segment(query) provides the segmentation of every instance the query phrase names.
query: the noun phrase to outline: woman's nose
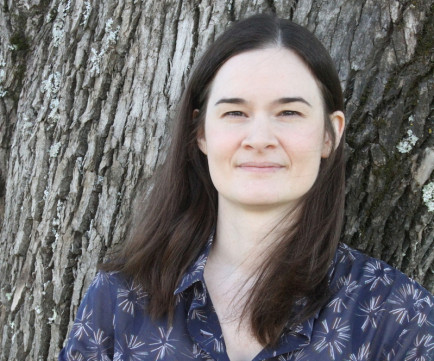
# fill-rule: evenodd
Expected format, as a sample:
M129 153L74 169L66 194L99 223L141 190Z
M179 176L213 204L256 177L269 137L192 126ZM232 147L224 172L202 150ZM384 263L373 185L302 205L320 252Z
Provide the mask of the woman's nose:
M272 128L271 120L264 116L253 119L248 125L249 127L245 137L242 142L242 146L246 148L261 150L269 148L275 148L278 144L278 140L275 133Z

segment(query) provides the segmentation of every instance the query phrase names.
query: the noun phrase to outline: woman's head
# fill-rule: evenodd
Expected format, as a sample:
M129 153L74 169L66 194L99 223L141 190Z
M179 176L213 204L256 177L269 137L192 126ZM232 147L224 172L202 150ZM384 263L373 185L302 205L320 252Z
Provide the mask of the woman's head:
M232 57L224 63L214 77L208 93L205 121L200 130L198 139L199 147L206 156L212 181L218 193L219 210L223 212L226 206L239 206L281 213L294 208L315 182L322 157L327 159L332 147L332 140L325 130L324 121L326 117L321 91L316 80L309 69L296 53L274 44L266 48L246 51ZM343 123L343 113L336 110L328 117L340 136Z
M177 127L173 139L172 156L184 154L187 158L185 163L189 170L189 179L200 178L199 183L194 182L196 188L204 186L204 191L216 202L215 190L210 178L207 160L203 153L198 146L197 140L204 132L205 117L208 104L209 94L214 80L219 71L228 60L240 54L262 49L273 48L284 49L290 51L298 57L310 71L320 91L324 107L324 125L325 131L330 137L332 148L331 156L323 160L318 180L326 179L326 173L336 166L336 162L341 163L343 143L335 140L335 133L330 116L334 112L343 110L343 102L342 93L338 77L331 58L320 42L306 29L289 21L266 15L258 15L235 23L214 42L203 55L194 68L184 93L178 118Z

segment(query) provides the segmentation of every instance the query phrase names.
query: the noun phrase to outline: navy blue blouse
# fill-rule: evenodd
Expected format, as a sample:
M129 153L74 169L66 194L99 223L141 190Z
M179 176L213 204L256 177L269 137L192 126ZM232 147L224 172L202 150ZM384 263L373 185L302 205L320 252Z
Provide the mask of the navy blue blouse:
M312 317L295 327L285 329L276 347L263 349L253 360L309 360L368 361L379 360L425 361L434 360L434 297L418 284L384 262L371 258L341 243L336 253L330 272L330 285L333 295L325 306ZM59 355L59 361L94 360L136 361L141 360L207 360L228 361L219 321L207 292L203 274L211 242L190 268L175 291L177 298L174 322L171 327L167 325L167 320L152 321L146 313L147 295L140 286L126 279L119 273L98 273L86 294L80 306L66 346Z

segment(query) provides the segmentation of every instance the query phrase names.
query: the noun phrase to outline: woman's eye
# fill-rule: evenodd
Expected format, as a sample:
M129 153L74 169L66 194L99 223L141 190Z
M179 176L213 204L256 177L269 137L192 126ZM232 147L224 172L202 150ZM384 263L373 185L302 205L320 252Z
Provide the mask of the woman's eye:
M240 117L244 116L244 113L240 111L231 111L224 113L224 116L235 117Z
M286 110L279 113L280 116L297 116L301 115L301 113L296 111Z

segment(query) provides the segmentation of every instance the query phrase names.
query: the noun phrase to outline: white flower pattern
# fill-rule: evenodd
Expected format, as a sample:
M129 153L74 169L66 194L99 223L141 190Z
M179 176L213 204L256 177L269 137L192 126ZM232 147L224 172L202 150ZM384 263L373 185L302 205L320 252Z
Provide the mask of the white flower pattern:
M434 344L433 339L434 335L424 335L420 337L416 337L414 344L414 348L413 346L408 353L407 358L406 356L405 361L429 361L430 359L428 355L434 356Z
M392 272L392 268L386 266L377 260L373 260L369 262L368 261L364 269L367 275L366 279L365 284L370 284L370 289L371 291L381 284L387 286L391 284L393 280L388 276Z
M349 300L354 301L352 295L360 286L357 281L351 279L351 274L347 276L340 277L336 285L343 297L335 297L329 302L328 307L332 308L335 313L340 313L347 308L346 303L345 305L345 300Z
M124 335L124 343L117 341L116 348L113 361L140 361L144 359L144 357L148 355L148 352L144 350L145 342L140 340L137 336L133 335Z
M385 311L382 304L380 295L376 297L371 297L368 302L365 302L360 305L359 310L361 312L360 316L364 317L364 321L360 328L364 331L366 331L367 327L370 326L374 328L378 328L378 321L381 316L381 313Z
M81 316L77 317L77 318L72 328L72 332L74 336L75 337L79 340L83 337L89 337L93 330L92 331L91 323L91 319L93 311L92 310L88 310L88 306L85 306L81 315Z
M337 317L329 324L326 319L322 321L322 329L324 330L318 332L318 337L319 339L314 345L315 350L322 352L323 350L327 350L330 356L330 360L336 360L335 355L342 354L347 342L350 338L350 328L347 322L343 322L341 318Z
M150 343L151 349L151 353L155 353L155 360L164 360L167 355L173 354L176 350L175 342L178 340L171 338L171 335L173 328L170 328L167 330L162 327L158 327L158 335L152 335L150 340L154 341Z
M118 292L117 297L119 301L119 305L124 312L128 313L132 316L134 316L135 311L137 308L142 309L143 300L146 296L146 294L141 287L133 282L130 282L126 288L120 288Z
M87 356L89 361L110 361L108 354L109 345L108 344L109 338L105 336L104 331L99 328L89 339L89 344Z
M357 354L351 354L350 357L350 361L369 361L370 353L370 345L369 343L367 344L363 344L358 351Z
M426 301L422 296L422 291L416 287L416 285L410 282L400 287L397 292L395 292L391 298L390 303L394 305L394 309L390 312L397 317L395 318L399 324L403 324L403 322L408 321L412 318L417 318L419 325L424 322L425 318L420 312L420 309ZM410 311L415 311L413 317L410 316L412 312Z

